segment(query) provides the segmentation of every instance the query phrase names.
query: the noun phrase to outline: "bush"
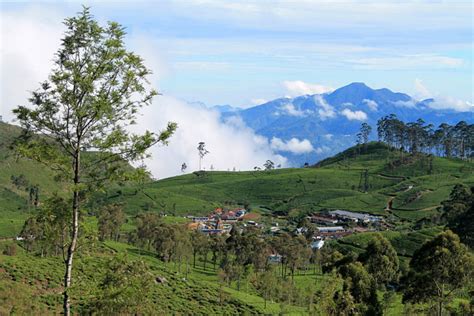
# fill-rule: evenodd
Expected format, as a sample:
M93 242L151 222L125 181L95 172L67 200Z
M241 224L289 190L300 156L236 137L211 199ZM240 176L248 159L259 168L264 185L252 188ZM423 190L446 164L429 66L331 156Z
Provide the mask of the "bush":
M14 243L6 245L6 246L3 252L4 255L13 256L15 256L17 253L17 245Z

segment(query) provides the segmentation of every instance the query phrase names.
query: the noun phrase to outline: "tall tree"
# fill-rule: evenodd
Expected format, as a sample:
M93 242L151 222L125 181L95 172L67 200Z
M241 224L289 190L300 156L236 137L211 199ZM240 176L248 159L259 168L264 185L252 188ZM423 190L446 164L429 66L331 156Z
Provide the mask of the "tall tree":
M101 209L99 215L98 220L98 224L99 236L100 240L104 240L107 238L114 240L118 240L121 226L125 223L126 218L121 205L117 204L110 204L112 205L107 205Z
M275 166L274 162L270 161L272 160L268 160L264 163L263 167L264 165L265 170L271 170L275 168Z
M444 214L443 215L447 222L447 226L460 236L461 241L472 248L474 248L474 186L469 190L466 186L459 184L452 189L449 200L442 202Z
M210 153L205 147L205 142L199 142L197 148L199 156L199 170L203 169L202 168L202 160L206 154Z
M131 134L126 128L134 122L137 111L143 106L149 105L157 92L148 88L147 78L151 73L139 56L126 50L124 43L125 29L116 22L110 22L104 27L95 21L88 8L84 8L78 15L65 20L66 30L61 42L61 46L55 56L53 69L48 79L43 82L38 90L34 91L30 99L31 107L21 106L13 110L25 132L16 144L20 154L38 161L58 172L71 190L71 207L70 238L65 265L63 304L65 315L70 315L71 309L69 291L72 281L73 258L76 251L78 237L81 205L88 191L110 179L120 178L126 174L123 161L139 161L146 156L147 149L160 142L165 144L176 128L176 124L170 122L164 131L158 134L147 132L142 135ZM94 154L85 155L89 151L94 151Z
M378 285L385 285L390 282L394 282L398 280L399 270L399 260L396 252L389 240L388 240L380 234L375 234L368 244L364 253L359 258Z
M443 308L452 298L455 291L463 287L468 280L472 277L474 269L474 256L468 251L467 247L460 242L458 236L449 230L438 235L434 239L423 244L422 247L415 252L410 263L410 270L405 282L405 288L403 298L404 302L432 302L436 303L437 309L437 314L441 316L443 312Z

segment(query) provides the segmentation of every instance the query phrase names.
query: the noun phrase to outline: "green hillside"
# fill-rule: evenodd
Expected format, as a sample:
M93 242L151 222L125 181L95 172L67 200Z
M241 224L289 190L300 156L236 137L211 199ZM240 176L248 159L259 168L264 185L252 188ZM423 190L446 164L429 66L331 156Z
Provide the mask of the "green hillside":
M380 143L370 143L366 149L361 149L361 153L354 147L330 159L324 161L312 168L282 169L267 171L225 172L207 172L193 173L149 183L142 187L124 186L111 188L106 194L98 194L94 200L95 203L123 202L129 214L136 214L144 210L148 210L177 215L205 214L214 208L224 205L248 205L255 210L285 214L292 210L306 212L327 209L343 209L366 212L387 216L392 214L403 220L416 220L432 214L443 200L447 198L452 187L457 183L474 184L474 163L460 160L435 157L431 158L425 155L408 156L392 150ZM393 199L391 212L385 211L389 199ZM364 190L367 181L367 192Z
M135 215L148 211L168 214L162 221L183 223L185 215L207 214L217 207L243 206L263 215L279 215L284 227L289 223L284 218L330 209L341 209L366 212L387 217L394 229L381 232L393 245L405 268L418 246L442 231L442 227L436 226L415 230L415 221L435 215L441 202L447 199L454 185L460 183L474 186L474 163L460 160L407 154L392 149L380 143L371 143L365 148L353 147L310 168L286 169L238 172L198 172L138 185L134 184L110 185L105 192L96 192L89 200L84 229L90 237L87 245L81 249L74 272L77 284L74 290L78 312L87 313L98 294L103 292L100 281L108 271L111 260L124 255L132 262L145 262L148 267L147 275L167 279L166 284L155 282L150 287L147 297L153 300L153 305L164 314L276 314L284 312L297 315L305 314L304 302L294 304L268 303L265 309L263 299L250 287L238 291L235 283L223 285L219 281L218 268L202 269L202 262L185 274L174 262L164 263L155 254L125 243L128 233L136 228ZM37 314L52 314L61 312L61 283L63 263L60 256L41 257L24 249L25 244L10 240L18 235L25 220L37 211L31 202L29 187L39 187L39 204L54 192L65 193L65 189L55 181L53 173L38 163L17 157L9 146L20 132L20 128L0 122L0 314L26 314L32 311ZM129 219L122 227L122 242L97 242L97 219L94 215L99 206L111 203L122 203ZM334 282L333 276L315 271L299 270L293 281L299 291L311 290L321 294L326 284ZM374 233L359 233L331 242L333 248L345 252L362 253ZM402 310L401 295L397 294L388 307L388 314L396 315ZM12 244L16 245L16 253L8 256L6 250ZM388 201L392 201L392 209L386 210Z

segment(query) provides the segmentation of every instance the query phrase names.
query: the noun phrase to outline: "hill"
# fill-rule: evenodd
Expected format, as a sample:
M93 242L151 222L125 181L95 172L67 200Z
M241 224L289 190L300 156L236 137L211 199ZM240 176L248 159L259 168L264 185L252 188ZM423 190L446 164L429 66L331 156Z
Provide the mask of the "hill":
M285 227L290 219L321 210L340 209L366 212L387 217L395 229L381 232L393 243L404 267L419 246L443 228L434 226L414 231L416 220L437 214L437 206L448 197L453 186L458 183L474 185L474 163L457 159L438 158L420 154L410 155L374 141L364 146L352 147L311 167L306 168L240 172L198 172L138 185L128 184L116 184L109 186L105 193L97 192L91 198L84 217L84 229L91 237L82 246L75 269L77 284L74 288L78 312L87 312L97 295L104 292L101 283L113 263L124 256L132 263L145 262L148 267L146 275L152 277L154 281L147 292L155 307L164 313L175 314L203 313L210 314L275 314L284 312L303 315L306 311L302 302L297 304L267 303L252 288L237 290L237 283L222 285L216 268L202 268L202 261L186 273L174 262L164 262L155 254L125 243L128 233L136 227L135 215L148 211L163 213L166 222L184 222L183 215L207 214L217 207L244 206L265 221L281 221ZM0 209L0 237L8 237L0 242L0 257L0 314L35 312L39 314L58 313L61 308L61 294L62 262L59 256L42 257L25 251L24 244L9 240L18 234L25 219L36 211L29 202L28 186L33 183L41 189L41 200L52 192L65 190L53 180L53 174L35 162L15 158L8 144L21 131L14 126L3 124L0 128L2 135L2 150L0 186L3 192ZM102 204L123 203L129 221L122 227L122 242L97 241L97 224L96 211ZM308 266L312 273L305 269L298 271L294 281L300 292L311 288L319 294L326 284L334 282L332 275L319 273L316 265ZM361 253L372 236L372 232L354 234L332 243L335 249ZM393 315L403 308L400 295L396 294L388 309ZM14 256L6 249L10 245L17 245ZM392 201L392 208L387 210L388 201Z
M97 194L94 200L95 205L104 203L117 202L124 203L126 209L129 214L136 214L144 210L155 211L170 215L208 214L212 209L225 205L248 206L258 212L265 214L287 214L291 211L307 212L328 209L342 209L365 212L386 216L395 215L401 220L417 220L434 213L441 202L447 198L453 186L458 183L474 184L474 163L466 161L428 156L403 154L375 141L364 148L353 147L310 168L288 169L279 169L268 171L226 172L197 172L149 183L142 187L132 186L117 186L111 189L105 194ZM388 200L392 200L393 210L386 211ZM364 191L365 179L367 179L367 192Z
M447 198L452 187L457 183L474 184L473 163L456 159L429 157L425 155L404 155L380 143L369 143L366 148L352 147L309 168L289 169L279 169L268 171L224 172L198 172L139 185L126 184L109 186L106 193L96 192L90 201L89 208L93 210L103 204L114 202L122 203L130 217L147 210L170 215L190 215L207 214L215 208L225 206L245 206L265 215L275 214L304 213L329 209L342 209L365 212L386 216L395 216L400 220L414 221L434 214L441 201ZM16 236L32 209L29 188L35 186L39 188L39 202L53 192L64 192L64 188L54 180L54 174L36 162L17 158L10 149L11 141L21 132L18 127L0 122L0 216L0 237ZM392 210L386 211L388 200L392 200ZM367 178L367 193L364 187Z
M282 151L278 153L288 158L295 166L302 166L305 162L312 163L335 154L353 145L361 123L365 122L375 128L378 119L389 114L396 114L401 121L415 121L420 118L431 123L436 127L443 122L454 124L462 120L466 120L472 124L474 116L472 112L458 112L451 110L434 108L446 106L436 99L417 100L409 95L384 88L380 89L372 89L363 83L355 82L335 90L331 93L299 96L294 98L281 98L270 101L263 104L237 111L223 113L223 119L233 116L240 116L245 123L259 134L271 139L275 137L285 141L295 138L302 140L306 139L310 141L315 150L304 153L294 153L290 151ZM374 132L371 139L375 139Z

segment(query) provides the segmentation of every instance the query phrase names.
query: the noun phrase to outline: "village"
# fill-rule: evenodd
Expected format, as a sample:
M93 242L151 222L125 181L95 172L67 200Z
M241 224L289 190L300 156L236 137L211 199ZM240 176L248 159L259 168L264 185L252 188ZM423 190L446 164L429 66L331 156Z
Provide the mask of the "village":
M315 226L315 231L312 237L311 248L314 250L320 250L324 245L326 240L337 239L356 233L385 230L390 226L382 216L376 216L366 213L362 213L344 210L329 210L331 211L315 212L306 217L306 221ZM307 234L308 227L298 227L294 228L281 226L277 221L271 221L271 223L257 220L262 218L259 214L250 212L243 208L227 209L221 208L217 208L206 216L189 216L186 218L192 221L188 224L188 229L192 230L196 230L208 235L217 234L229 234L234 227L242 229L245 227L252 227L261 230L262 234L272 235L276 235L286 232L294 231L297 234ZM277 254L273 254L269 256L269 261L274 263L280 260L281 256Z

